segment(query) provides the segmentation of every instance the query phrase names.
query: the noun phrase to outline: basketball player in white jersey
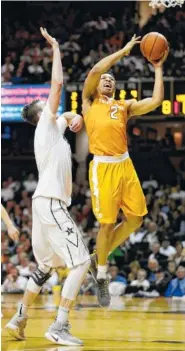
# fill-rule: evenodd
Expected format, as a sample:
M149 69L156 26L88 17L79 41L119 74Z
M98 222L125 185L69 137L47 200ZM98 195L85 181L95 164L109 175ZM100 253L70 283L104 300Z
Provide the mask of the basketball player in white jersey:
M63 259L70 270L69 274L65 282L62 292L60 304L56 319L49 328L45 335L47 339L57 344L68 345L83 345L82 341L72 336L69 330L68 316L78 293L81 284L90 266L90 259L88 251L83 242L80 232L68 213L67 208L70 204L71 200L72 182L71 152L68 144L64 137L64 133L70 117L70 129L76 132L81 129L82 123L82 117L68 112L64 113L61 117L57 118L56 115L61 95L63 82L63 76L61 59L59 46L56 40L49 35L45 29L41 28L41 33L52 46L53 50L53 59L51 85L49 96L46 104L37 100L24 107L23 112L23 118L28 122L36 126L34 142L34 147L39 176L38 184L35 192L33 196L32 209L33 222L32 235L32 239L33 251L38 264L38 267L28 281L27 288L17 312L6 326L10 334L19 340L25 340L24 331L26 326L28 309L39 293L43 285L51 275L54 268L60 267Z

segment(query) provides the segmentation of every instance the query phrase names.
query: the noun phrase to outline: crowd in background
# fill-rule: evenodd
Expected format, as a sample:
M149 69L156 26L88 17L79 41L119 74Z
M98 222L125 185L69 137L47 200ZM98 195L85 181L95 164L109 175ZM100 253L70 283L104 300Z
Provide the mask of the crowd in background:
M53 36L59 41L64 72L64 82L83 82L91 68L97 61L123 47L131 38L134 33L142 36L151 31L157 31L165 35L170 44L170 54L164 66L164 70L165 76L170 77L172 76L179 77L185 76L185 39L184 35L185 27L185 10L177 8L168 9L163 13L158 13L152 16L144 27L140 28L138 24L136 9L136 2L127 2L127 6L111 12L104 10L101 17L95 13L91 12L90 3L88 11L83 9L78 9L74 2L69 5L60 2L53 4L45 3L44 8L32 3L18 6L16 3L15 12L6 14L6 7L2 20L2 84L40 83L49 82L51 77L52 51L51 47L43 39L39 31L40 26L47 27ZM122 80L134 77L140 77L149 78L153 72L153 66L142 57L139 46L134 48L131 54L123 59L113 67L113 72L116 80ZM24 11L24 16L22 16L22 11Z
M143 182L142 186L146 197L148 212L144 219L142 227L135 231L124 244L119 247L109 256L108 269L110 280L109 290L112 296L119 295L143 296L154 297L161 295L168 296L185 296L185 190L181 189L179 185L173 187L161 185L154 178ZM25 179L17 180L10 177L2 182L2 201L12 219L20 230L19 242L15 243L10 240L3 223L1 239L2 251L2 292L24 292L28 278L36 268L36 264L31 247L32 213L31 208L31 197L36 187L37 182L33 174L29 174ZM92 212L91 195L87 182L82 185L73 184L72 204L69 210L72 217L77 224L91 253L96 249L96 237L99 226ZM55 285L62 283L66 276L67 272L64 264L52 276L44 286L42 292L50 293ZM80 294L93 295L97 292L90 274L88 274L81 288ZM124 219L123 213L119 213L118 222Z

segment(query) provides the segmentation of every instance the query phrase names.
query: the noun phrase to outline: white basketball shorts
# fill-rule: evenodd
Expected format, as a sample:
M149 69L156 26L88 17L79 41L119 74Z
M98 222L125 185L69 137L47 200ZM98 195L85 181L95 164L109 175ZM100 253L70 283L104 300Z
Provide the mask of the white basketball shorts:
M33 198L32 207L33 227L32 230L32 240L33 252L39 266L43 265L54 268L60 267L65 262L68 268L72 268L85 262L90 259L88 250L85 245L81 234L78 228L70 216L66 206L59 200L41 197Z

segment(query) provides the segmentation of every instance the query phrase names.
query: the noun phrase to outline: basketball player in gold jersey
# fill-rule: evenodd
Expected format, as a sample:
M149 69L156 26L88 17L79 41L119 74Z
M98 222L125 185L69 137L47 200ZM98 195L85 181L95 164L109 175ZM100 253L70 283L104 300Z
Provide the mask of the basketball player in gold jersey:
M134 116L146 114L155 109L162 103L164 95L163 75L162 66L168 55L168 49L165 53L162 59L158 62L151 62L155 70L155 82L152 97L137 101L135 99L120 101L114 99L116 83L112 75L105 73L123 57L128 55L133 47L140 42L140 38L134 35L130 42L122 49L104 58L93 67L87 77L84 85L82 97L83 99L83 111L84 119L89 140L89 148L91 153L94 154L94 158L90 165L89 176L92 198L93 210L96 217L100 224L100 228L97 238L97 249L98 265L96 278L98 286L98 299L101 306L109 306L110 300L106 268L106 264L109 253L126 240L132 232L141 226L143 217L147 212L145 198L138 178L128 153L126 130L126 126L128 119ZM124 212L125 221L116 226L117 216L120 209Z

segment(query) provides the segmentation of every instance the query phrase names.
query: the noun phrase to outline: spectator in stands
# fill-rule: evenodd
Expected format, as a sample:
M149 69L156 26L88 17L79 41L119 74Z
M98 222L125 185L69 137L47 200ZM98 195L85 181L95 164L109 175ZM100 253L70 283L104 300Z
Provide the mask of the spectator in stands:
M89 274L88 273L81 286L81 288L79 294L82 295L94 295L96 294L96 290L94 282L91 275Z
M161 261L165 262L167 258L166 259L166 255L161 254L160 251L160 243L156 241L157 242L153 242L150 247L152 252L149 257L149 260L154 259L158 260L159 262Z
M130 270L130 273L128 275L128 279L130 282L137 279L137 274L140 269L140 265L138 261L134 261L132 262L131 262L129 266Z
M67 53L74 52L80 52L80 45L76 42L75 41L73 36L72 35L68 38L70 39L67 41L62 45L60 47L62 51Z
M17 268L21 277L22 276L29 278L32 272L31 273L29 265L30 263L29 258L26 253L22 253L21 255L20 253L19 260L19 266L18 264Z
M23 293L25 290L27 283L28 279L19 275L18 269L15 267L14 267L10 269L10 272L7 276L1 288L4 293L6 292L11 293Z
M173 190L170 196L168 196L172 199L177 200L184 199L185 197L185 191L181 189L181 186L179 185L177 185Z
M176 272L177 266L175 261L169 261L168 264L168 268L167 266L168 271L172 278L175 278L176 276Z
M156 277L155 281L151 282L150 285L150 289L148 289L152 292L154 292L154 294L149 294L152 298L152 295L155 297L155 292L159 293L158 294L163 296L167 288L168 284L172 277L169 273L170 272L164 271L160 266L159 269L156 271L155 276Z
M143 227L139 227L141 228L136 229L134 233L132 233L129 237L129 242L133 245L137 243L141 243L143 238L144 238L145 234L146 234L146 230L143 229Z
M24 51L23 49L23 54L20 58L21 63L23 61L24 63L31 64L32 60L30 52L30 47L28 46L29 47L25 47ZM43 51L45 54L44 48Z
M156 273L159 269L160 268L159 266L159 262L155 259L149 259L148 262L148 278L149 282L155 282L156 280Z
M160 254L161 254L168 257L169 258L173 259L176 253L176 249L171 245L170 244L169 238L167 236L162 242L162 246L160 248Z
M9 254L6 253L3 248L3 246L1 243L1 248L2 252L1 257L1 282L3 282L4 281L6 277L9 272L8 273L7 267L13 268L9 265L11 265L9 258Z
M177 242L175 248L176 246L176 253L174 257L174 259L176 263L176 265L178 265L182 262L185 261L185 254L183 252L183 246L181 242Z
M24 245L22 244L23 245L18 245L16 248L16 252L12 257L11 255L10 261L12 264L17 265L19 264L21 254L24 253Z
M44 71L43 67L41 66L39 62L39 58L38 57L34 57L31 64L28 67L28 71L30 79L30 83L37 83L37 84L43 81L43 77Z
M142 290L147 291L149 289L150 285L149 281L146 279L147 275L147 273L144 269L140 269L137 274L137 279L132 281L130 284L132 286L137 288L139 292L139 290Z
M142 185L143 190L144 189L148 189L150 187L154 187L152 188L157 189L158 187L158 182L155 180L153 175L151 175L149 180L148 181L144 181Z
M12 85L12 76L10 72L4 72L6 73L2 74L1 79L1 84L4 85Z
M1 197L4 202L7 202L9 200L13 200L14 196L14 192L13 191L9 186L9 185L7 181L4 181L2 187L1 193Z
M158 227L156 223L154 222L150 222L148 225L148 229L145 235L143 240L148 243L151 244L154 242L158 241Z
M177 278L173 279L172 280L169 284L167 289L165 293L165 297L181 297L185 296L185 267L181 266L179 266L176 272Z
M119 274L119 270L117 266L111 266L109 269L110 281L109 288L109 292L111 296L120 296L124 294L126 288L127 282L125 278Z
M28 178L23 183L23 185L25 189L28 193L31 193L35 191L37 184L37 180L36 182L34 174L29 174Z
M8 55L5 59L5 63L4 64L1 68L1 73L3 74L8 73L6 72L13 73L15 68L16 67L12 64L11 60L11 57L9 56Z
M176 219L175 224L176 231L175 236L177 238L180 240L184 238L185 240L185 207L184 205L180 205L182 206L179 206L178 214L179 214Z

